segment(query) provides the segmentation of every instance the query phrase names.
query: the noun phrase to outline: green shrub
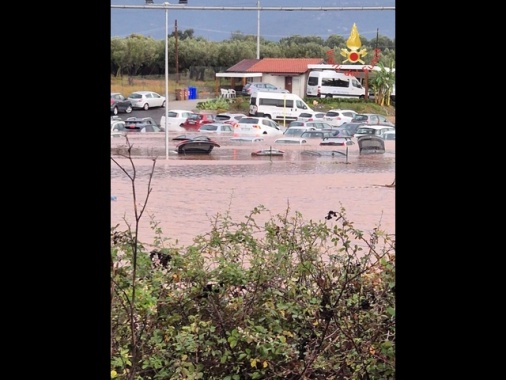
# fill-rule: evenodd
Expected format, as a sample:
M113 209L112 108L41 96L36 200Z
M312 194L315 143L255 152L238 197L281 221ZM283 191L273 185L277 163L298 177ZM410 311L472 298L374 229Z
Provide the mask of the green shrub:
M128 379L237 379L335 379L380 380L395 379L395 239L377 227L369 235L355 228L342 207L336 212L330 211L322 222L304 222L301 214L290 210L273 217L262 225L256 222L256 217L269 210L260 205L253 209L243 222L234 222L228 213L216 215L212 221L209 232L196 237L190 246L184 247L166 238L156 222L151 222L156 234L152 249L138 241L132 230L118 231L117 227L111 228L111 330L112 349L111 368L112 377ZM136 215L136 222L143 215Z

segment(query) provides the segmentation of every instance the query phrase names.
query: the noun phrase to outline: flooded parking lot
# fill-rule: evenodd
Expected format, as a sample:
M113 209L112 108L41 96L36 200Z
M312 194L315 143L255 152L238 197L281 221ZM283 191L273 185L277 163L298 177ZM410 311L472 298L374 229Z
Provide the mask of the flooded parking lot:
M286 145L274 144L274 137L267 137L261 142L232 142L229 136L212 136L220 145L208 155L182 155L175 152L176 141L171 141L177 134L169 134L169 153L166 159L165 137L164 133L138 134L129 135L131 153L136 171L135 185L139 202L145 199L151 170L156 159L151 186L152 190L140 228L139 236L141 241L151 243L155 234L149 225L151 219L159 223L164 235L184 245L190 245L196 235L208 232L211 228L211 219L218 214L229 214L236 221L243 221L252 209L262 204L271 212L260 217L256 222L261 222L270 216L286 212L287 208L301 213L306 220L322 220L329 211L344 207L350 219L359 228L370 231L381 222L381 228L390 233L395 233L395 188L386 186L395 180L395 141L385 141L385 154L360 155L357 144L349 146L347 156L345 147L319 147L319 140L302 145ZM126 228L126 223L132 224L134 219L131 181L115 162L111 162L111 194L117 198L111 202L111 224ZM115 161L132 173L131 163L122 156L127 154L127 144L125 138L113 138L111 142L111 154ZM285 150L284 157L252 157L251 152L270 147Z

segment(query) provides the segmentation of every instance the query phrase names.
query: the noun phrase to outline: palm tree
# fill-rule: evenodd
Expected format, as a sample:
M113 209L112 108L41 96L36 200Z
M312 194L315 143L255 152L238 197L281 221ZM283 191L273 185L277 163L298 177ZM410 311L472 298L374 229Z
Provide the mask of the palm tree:
M374 91L375 95L375 102L382 106L387 105L385 106L390 106L390 95L394 85L395 81L395 75L394 60L392 59L389 64L387 69L382 63L378 63L379 71L376 71L375 76L371 81L371 85Z

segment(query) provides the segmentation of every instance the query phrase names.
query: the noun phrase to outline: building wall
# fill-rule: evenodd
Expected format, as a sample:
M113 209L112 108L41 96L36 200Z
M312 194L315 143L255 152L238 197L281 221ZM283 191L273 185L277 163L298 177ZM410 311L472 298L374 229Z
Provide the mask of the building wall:
M303 75L298 75L292 76L292 93L297 95L302 98L306 97L305 96L305 89L307 81L306 78L306 74L301 74ZM285 88L285 76L274 75L268 74L263 74L262 78L254 78L256 82L261 82L270 83L278 87Z

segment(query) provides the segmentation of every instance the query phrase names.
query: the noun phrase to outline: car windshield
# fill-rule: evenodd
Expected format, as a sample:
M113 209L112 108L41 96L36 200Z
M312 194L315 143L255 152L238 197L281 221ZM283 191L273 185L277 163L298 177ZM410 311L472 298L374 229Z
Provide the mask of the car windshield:
M129 95L129 98L137 99L142 98L142 95L141 94L133 93Z
M218 127L215 125L211 125L207 124L209 125L205 125L200 128L201 131L216 131Z
M366 121L368 120L368 116L364 115L356 115L353 117L353 121Z

